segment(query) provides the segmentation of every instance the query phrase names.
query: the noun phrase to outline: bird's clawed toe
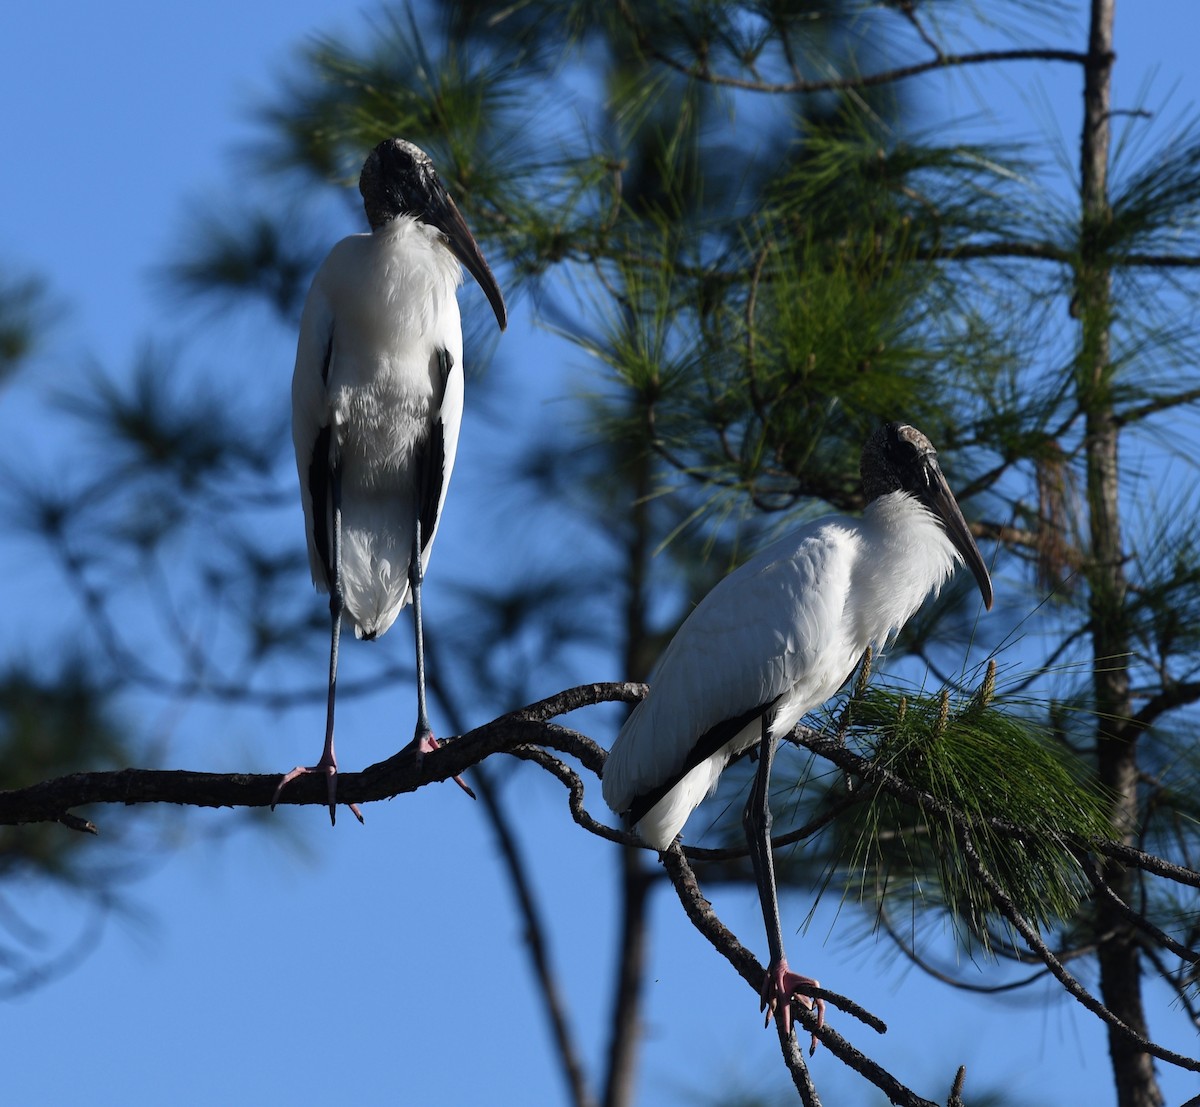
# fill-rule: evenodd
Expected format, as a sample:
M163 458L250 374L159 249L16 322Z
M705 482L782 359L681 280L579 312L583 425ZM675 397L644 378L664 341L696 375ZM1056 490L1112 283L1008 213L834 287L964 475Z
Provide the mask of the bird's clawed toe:
M337 765L323 760L314 766L297 766L283 776L276 787L270 806L274 810L286 785L300 776L322 772L326 777L331 825L336 825ZM366 822L357 803L350 803L346 805L361 824Z
M786 997L787 1001L783 1007L782 1016L785 1034L790 1034L792 1029L791 1003L798 1003L810 1011L815 1010L817 1017L817 1030L824 1026L826 1005L823 999L810 997L808 989L820 989L820 983L815 979L790 972L786 961L786 959L768 969L760 994L760 1011L766 1011L765 1025L769 1025L778 1008L780 997ZM818 1039L814 1032L811 1038L810 1055L817 1049Z
M418 726L412 745L419 766L425 755L440 748L440 744L429 729ZM452 779L473 800L477 798L473 790L466 784L461 775L457 775Z

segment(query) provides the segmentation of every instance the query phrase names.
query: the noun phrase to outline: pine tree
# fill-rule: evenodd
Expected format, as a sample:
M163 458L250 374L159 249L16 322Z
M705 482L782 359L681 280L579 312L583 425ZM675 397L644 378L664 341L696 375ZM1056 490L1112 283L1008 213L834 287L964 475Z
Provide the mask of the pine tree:
M859 511L858 447L880 420L902 418L929 433L996 569L997 612L981 620L965 581L922 615L875 669L796 735L789 783L777 802L785 870L798 887L849 893L907 957L944 976L931 935L949 921L962 952L997 958L996 986L1011 982L1004 965L1036 964L1105 1021L1119 1107L1162 1104L1154 1061L1198 1067L1158 1045L1143 1003L1147 980L1165 981L1195 1024L1196 900L1195 606L1200 602L1200 563L1190 535L1196 454L1188 435L1198 337L1186 306L1200 257L1200 144L1195 131L1113 103L1114 2L1092 0L1086 44L994 46L990 23L933 4L525 3L505 8L449 1L378 21L365 44L325 41L310 50L263 120L271 141L263 168L318 191L354 180L365 149L396 134L425 147L528 314L568 342L588 368L576 426L551 428L522 458L526 503L558 505L587 538L523 579L464 591L462 634L431 632L440 703L456 719L485 703L498 715L532 699L530 660L600 646L618 655L624 677L638 682L693 601L775 529L828 510ZM1085 116L1068 178L1029 144L965 142L915 123L914 82L1037 64L1078 74ZM172 271L184 290L241 304L254 296L293 319L318 250L259 210L215 218ZM622 912L607 1071L599 1091L587 1083L543 953L533 953L574 1103L626 1104L634 1100L650 891L662 883L641 851L623 846ZM234 466L263 479L278 440L240 459L171 414L147 376L138 396L108 396L82 413L138 442L138 458L172 474L174 512L146 548L215 509L204 482ZM246 653L269 664L309 629L295 602L270 605L297 567L249 529L223 561L202 566L215 598L251 594ZM725 817L746 777L733 775L688 830L718 849L666 856L666 872L713 943L751 983L762 966L702 912L694 881L749 880L743 852ZM480 767L498 835L505 835L505 785L489 762ZM859 1069L898 1103L927 1102L870 1060ZM1025 4L989 9L1001 32L1023 40ZM804 1060L785 1044L784 1057L802 1100L816 1101ZM570 783L575 773L545 750L539 762ZM573 745L586 771L598 768L598 752ZM523 866L515 844L506 854L518 887ZM825 1036L827 1049L846 1061L845 1041ZM1177 459L1164 480L1160 440ZM186 657L176 692L189 695Z

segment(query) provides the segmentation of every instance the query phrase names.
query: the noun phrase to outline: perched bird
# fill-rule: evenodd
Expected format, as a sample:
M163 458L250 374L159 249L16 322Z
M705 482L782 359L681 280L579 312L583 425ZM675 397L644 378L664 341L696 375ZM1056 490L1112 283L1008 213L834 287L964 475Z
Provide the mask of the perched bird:
M772 1010L782 1001L785 1033L790 1031L790 999L796 994L811 1008L805 989L819 987L817 981L791 973L783 947L770 844L769 776L776 744L806 713L822 705L842 686L869 645L884 645L964 561L974 575L988 610L994 600L988 571L940 469L930 439L911 426L889 422L870 437L861 455L861 479L868 504L861 518L835 515L813 521L774 543L720 581L687 617L658 662L646 697L629 716L613 745L603 772L603 796L613 811L626 816L645 842L660 850L666 850L732 759L757 747L761 757L743 819L767 931L771 960L761 999Z
M336 772L334 716L339 635L344 615L359 638L374 639L388 630L405 604L413 602L417 662L418 716L414 741L420 754L437 747L426 715L420 585L437 529L456 453L463 403L462 334L456 292L464 265L484 290L502 331L508 322L502 293L463 218L424 151L399 138L381 142L366 159L358 182L371 231L338 241L316 273L303 310L292 387L293 435L312 577L317 588L330 594L331 642L325 742L316 766L298 766L282 778L274 796L299 775L316 772L327 775L331 822L336 820Z

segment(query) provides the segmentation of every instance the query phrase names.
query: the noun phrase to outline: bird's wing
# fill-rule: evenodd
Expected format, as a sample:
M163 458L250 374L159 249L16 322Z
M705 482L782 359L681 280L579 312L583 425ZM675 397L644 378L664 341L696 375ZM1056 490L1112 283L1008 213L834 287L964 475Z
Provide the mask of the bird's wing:
M433 394L430 401L431 421L429 436L415 460L416 476L417 515L420 522L422 539L422 554L428 548L437 523L447 484L445 468L446 429L441 413L447 387L454 365L453 355L442 346L434 352L432 370Z
M430 406L430 428L428 438L418 449L416 472L417 511L421 524L423 563L427 562L431 546L438 527L454 462L463 406L463 372L460 362L461 347L456 344L456 351L439 345L431 360L431 375L433 390Z
M691 613L669 644L652 675L649 694L629 717L613 745L604 772L604 798L615 811L627 812L637 798L667 789L701 758L716 752L762 712L773 707L793 718L824 701L830 681L835 689L846 674L843 652L844 615L857 543L852 530L827 519L781 539L722 580Z
M769 726L773 725L773 715L779 701L778 697L768 704L757 706L739 715L721 721L703 733L689 751L682 766L656 786L647 791L640 791L634 796L626 813L630 825L636 825L672 791L695 768L716 755L753 724L756 737L761 735L763 720ZM707 785L700 790L688 811L694 808L707 790ZM715 767L714 780L728 762L723 758L721 764ZM672 833L665 836L667 840L674 837Z
M292 425L294 446L307 532L310 567L314 582L328 590L332 575L330 544L330 485L334 443L330 430L327 384L334 352L334 319L332 307L315 279L302 314L292 386Z

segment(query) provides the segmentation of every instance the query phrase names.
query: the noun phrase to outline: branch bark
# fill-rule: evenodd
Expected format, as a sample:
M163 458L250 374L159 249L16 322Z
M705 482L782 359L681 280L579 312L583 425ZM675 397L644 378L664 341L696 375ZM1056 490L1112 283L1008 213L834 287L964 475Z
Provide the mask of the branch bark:
M582 734L546 721L583 706L609 702L637 702L645 693L645 685L629 682L580 685L494 720L458 738L443 741L441 748L424 756L419 765L413 751L406 749L360 772L338 772L338 801L361 804L392 798L431 783L450 779L495 753L508 752L529 741L572 756L598 775L606 757L602 748ZM92 804L166 803L202 807L270 807L280 774L224 774L179 770L129 769L115 771L79 773L0 793L0 825L61 821L77 829L95 832L95 827L73 814L73 809ZM324 779L312 774L294 780L278 801L283 805L327 804Z
M734 968L756 995L760 994L766 970L719 918L700 889L694 873L677 843L659 856L688 917L695 927ZM938 1107L909 1089L887 1071L858 1050L827 1024L818 1029L816 1015L799 1004L792 1004L793 1020L819 1039L834 1055L886 1094L891 1102L902 1107ZM820 1101L794 1034L784 1038L781 1031L781 1048L785 1062L802 1101L807 1107L819 1105ZM824 989L814 989L812 994L861 1019L880 1033L886 1033L886 1025L844 997Z

